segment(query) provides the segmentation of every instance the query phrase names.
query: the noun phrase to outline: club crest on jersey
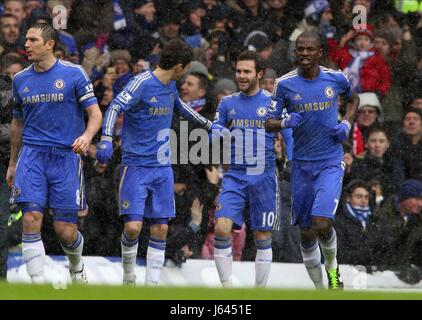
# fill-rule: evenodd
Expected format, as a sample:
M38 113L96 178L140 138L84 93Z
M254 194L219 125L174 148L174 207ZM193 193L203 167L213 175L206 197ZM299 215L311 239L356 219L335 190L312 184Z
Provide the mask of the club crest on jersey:
M59 79L54 82L54 87L59 90L63 89L65 87L65 83L64 80Z
M268 111L267 108L263 107L258 107L256 112L258 116L262 117L266 116Z
M326 87L324 91L325 95L329 98L333 98L335 94L335 93L334 89L331 86L327 86L329 87Z
M122 207L123 209L127 209L129 208L131 204L130 201L126 200L122 202Z

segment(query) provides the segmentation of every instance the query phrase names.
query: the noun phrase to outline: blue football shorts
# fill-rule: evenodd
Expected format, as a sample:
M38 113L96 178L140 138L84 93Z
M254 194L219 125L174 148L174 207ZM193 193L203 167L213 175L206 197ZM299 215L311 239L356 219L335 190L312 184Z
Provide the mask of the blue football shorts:
M235 170L230 170L224 174L222 185L222 190L219 196L217 204L216 218L224 217L228 218L234 222L236 228L240 228L244 222L244 210L249 204L249 216L251 229L259 231L271 231L277 229L280 221L279 216L280 199L278 179L274 168L259 175L248 175L244 172L238 172Z
M175 217L174 190L174 182L173 171L170 166L162 167L128 166L123 166L120 173L119 194L119 211L125 222L130 221L143 221L144 217L161 224L169 218Z
M20 204L24 214L30 211L39 211L43 214L46 208L51 208L53 213L53 220L58 221L77 223L78 211L86 208L85 189L84 177L81 158L79 154L74 153L70 148L49 147L28 145L23 145L18 158L14 183L14 187L12 192L10 202Z
M342 160L334 159L329 160L307 161L302 161L294 160L292 166L291 181L292 203L292 225L298 225L302 229L308 229L312 226L312 217L326 217L334 220L341 193L345 164Z

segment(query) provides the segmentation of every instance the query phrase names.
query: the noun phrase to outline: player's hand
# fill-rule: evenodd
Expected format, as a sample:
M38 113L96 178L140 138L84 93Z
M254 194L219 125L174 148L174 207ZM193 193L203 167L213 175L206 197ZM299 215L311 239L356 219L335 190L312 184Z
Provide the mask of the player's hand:
M301 122L303 118L303 117L301 114L297 113L290 113L286 118L281 121L281 129L290 128L294 128L298 126Z
M351 126L349 122L346 120L344 120L336 126L333 130L333 134L334 138L337 142L341 143L347 140L348 139Z
M14 180L16 172L16 166L9 166L7 170L6 179L8 185L10 189L12 189L14 184Z
M107 163L110 159L113 153L113 148L112 137L108 136L101 136L101 141L97 144L97 148L96 157L99 162L103 164Z
M209 134L210 141L212 141L212 142L220 138L223 138L227 136L229 137L230 135L230 130L216 123L213 123L210 129Z
M72 145L72 148L74 152L82 155L86 153L90 144L90 139L85 135L83 135L76 139Z
M193 223L197 225L201 225L202 219L202 213L204 205L202 204L198 198L195 198L192 203L191 210L191 218Z

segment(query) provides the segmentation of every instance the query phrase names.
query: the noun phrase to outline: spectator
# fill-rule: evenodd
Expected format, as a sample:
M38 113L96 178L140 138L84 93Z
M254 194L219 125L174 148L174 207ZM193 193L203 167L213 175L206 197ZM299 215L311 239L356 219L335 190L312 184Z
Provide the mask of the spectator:
M25 5L25 1L23 0L5 0L3 4L4 8L4 13L12 15L16 17L20 26L22 23L26 16Z
M149 62L144 59L140 58L141 59L132 59L132 72L134 76L150 68L150 66Z
M256 51L261 57L264 61L268 61L269 58L273 50L272 44L268 37L268 35L262 31L256 30L254 30L247 36L244 42L244 47L245 45L246 49L252 51Z
M273 69L269 68L266 68L265 71L263 78L260 81L260 87L263 89L268 91L268 92L272 93L274 88L275 82L276 77L277 79L277 75L276 73Z
M45 9L45 1L43 0L26 0L25 7L25 12L27 17L29 17L33 9Z
M68 27L67 31L73 36L78 46L80 52L82 53L95 43L97 37L103 33L109 33L113 31L115 14L113 10L113 5L112 1L77 0L72 0L71 11L68 22ZM120 21L121 15L116 13L116 21ZM67 8L71 1L66 0L65 7ZM117 22L116 25L121 26ZM125 2L130 3L132 2L126 1Z
M6 55L2 57L1 62L1 68L2 74L6 75L7 76L11 79L13 80L15 74L23 70L25 66L25 63L24 63L22 58L19 58L13 55Z
M417 179L422 181L422 111L418 109L410 109L405 112L403 119L403 126L402 133L395 139L393 147L393 155L401 161L404 179Z
M198 112L203 109L206 103L206 98L205 98L207 91L208 82L206 77L203 73L198 73L190 72L184 80L180 91L181 99L189 105L193 109Z
M277 39L272 39L277 41L282 38L287 39L294 29L295 28L296 20L290 13L287 9L287 0L267 0L266 2L269 10L274 17L274 20L279 28L276 29Z
M418 93L414 94L414 95L410 103L410 108L412 108L417 109L422 111L422 90Z
M401 176L401 168L398 161L392 154L390 150L390 139L386 129L380 126L373 126L368 130L367 147L363 159L357 159L354 161L348 178L351 180L360 178L370 184L375 193L377 206L380 206L384 200L392 196L397 190L396 185L400 184Z
M225 3L238 13L237 16L237 22L240 30L239 35L240 39L244 40L248 34L254 30L258 30L262 31L268 35L269 39L273 40L277 39L277 34L280 34L280 28L274 18L269 11L264 8L262 1L258 0L230 0Z
M387 265L391 264L393 252L390 250L394 240L393 233L389 231L391 226L390 222L398 219L393 215L376 211L370 206L371 190L369 184L361 180L352 180L345 188L345 196L340 205L337 211L336 218L336 230L338 234L338 258L340 263L356 265L372 266L373 265Z
M184 37L186 43L193 48L199 48L202 46L203 42L202 34L206 34L206 32L203 28L202 19L206 14L204 6L201 1L192 1L187 5L186 16L187 16L186 21L182 24L180 29L181 33Z
M267 66L275 70L276 74L279 76L283 75L289 72L292 68L292 61L285 57L289 57L289 45L288 41L284 39L280 39L275 45L269 57L267 62Z
M329 56L333 62L337 64L340 69L348 76L353 88L356 92L374 92L382 96L386 94L390 88L391 84L391 75L387 65L381 55L374 50L372 45L373 37L372 29L369 25L367 29L350 30L338 43L332 39L328 40L329 48ZM351 45L348 45L349 41L352 41Z
M155 4L153 0L135 0L133 5L134 11L134 17L136 25L135 30L136 27L140 27L148 32L152 34L157 31L157 27L156 10Z
M181 14L176 10L172 10L172 12L163 15L159 17L158 22L158 30L160 38L164 45L170 40L180 38Z
M368 92L368 93L359 94L360 102L357 113L356 117L356 121L353 126L351 135L353 151L353 154L358 157L362 157L365 151L366 147L368 132L371 126L382 123L383 121L383 113L381 105L379 100L376 94Z
M384 115L384 120L387 126L391 127L393 131L397 131L397 129L400 125L403 113L403 108L405 96L405 90L402 90L411 79L410 78L417 64L416 46L414 40L413 41L408 25L406 28L401 39L396 39L393 33L389 29L379 30L374 33L374 47L382 56L388 65L392 75L392 83L391 88L382 100ZM399 52L393 52L393 49L397 41L401 42L401 48Z
M130 63L132 59L130 53L126 50L115 50L111 52L111 67L115 69L116 75L116 79L113 85L114 96L117 96L124 87L129 80L133 75L130 69L131 64Z
M68 52L66 48L63 44L60 43L59 42L54 51L54 53L56 58L59 59L63 60L68 61Z
M206 65L210 71L211 74L216 78L232 78L233 74L232 67L229 61L230 51L231 46L230 45L231 41L230 36L227 31L223 30L215 30L210 33L207 37L207 41L209 42L209 47L205 51L205 55Z
M219 102L220 102L223 97L230 95L236 92L237 90L237 86L233 80L224 78L219 80L218 80L215 85L213 91L213 97L217 106Z
M169 226L169 236L167 242L166 253L166 257L172 260L175 264L180 266L181 263L186 261L187 258L193 257L199 257L199 252L200 242L202 242L200 232L203 215L203 209L204 205L200 202L198 198L194 198L190 208L190 217L186 217L185 221L181 224L177 225L171 222ZM185 215L184 213L178 212L179 215Z
M306 31L318 32L320 23L321 23L325 11L329 11L330 7L327 0L310 0L304 9L304 18L297 26L289 37L289 60L292 64L295 58L294 57L293 52L296 40L300 34ZM324 19L326 18L324 15Z
M413 284L419 282L422 277L422 260L419 253L422 249L422 183L420 180L410 179L403 182L400 189L398 201L398 210L401 222L396 231L396 241L393 247L397 254L395 265L399 267L399 278L404 281Z
M6 14L0 17L0 55L4 55L10 52L23 52L18 45L20 24L18 19L14 16L10 14Z

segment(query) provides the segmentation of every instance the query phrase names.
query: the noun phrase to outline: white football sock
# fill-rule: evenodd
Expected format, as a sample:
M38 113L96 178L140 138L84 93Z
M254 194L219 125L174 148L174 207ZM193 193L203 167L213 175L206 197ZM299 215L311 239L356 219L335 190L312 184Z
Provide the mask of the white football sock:
M271 266L272 260L272 255L271 238L264 240L255 240L257 251L255 262L255 287L266 287Z
M135 239L129 239L123 231L121 238L122 265L123 267L123 281L135 281L135 272L136 260L138 249L138 237Z
M337 261L336 257L337 251L337 240L336 233L333 227L331 229L330 235L327 241L325 241L320 238L319 237L319 242L321 246L321 249L325 259L324 263L327 270L330 270L337 269Z
M81 271L83 266L82 257L83 247L84 243L84 239L81 233L78 231L76 240L72 243L73 244L67 245L61 244L62 248L64 252L67 256L69 260L69 269L72 271L76 272Z
M26 264L27 273L29 274L33 283L44 283L44 279L43 275L45 259L45 251L41 237L41 233L30 234L28 233L22 233L22 252L24 261Z
M301 243L300 247L303 259L304 264L308 273L316 288L323 288L323 280L321 262L321 253L319 248L318 241L316 241L309 246L303 247Z
M214 244L214 258L219 276L221 282L224 287L232 287L232 263L233 259L231 241L230 243L230 238L225 238L215 237Z
M166 240L162 240L150 238L148 247L147 252L147 262L145 278L145 285L156 285L158 284L165 259L165 254Z

